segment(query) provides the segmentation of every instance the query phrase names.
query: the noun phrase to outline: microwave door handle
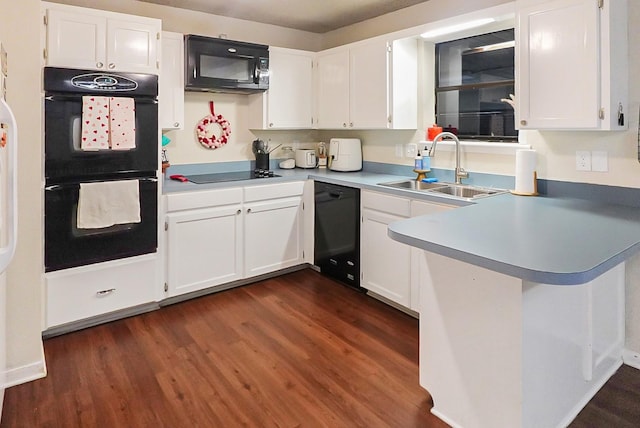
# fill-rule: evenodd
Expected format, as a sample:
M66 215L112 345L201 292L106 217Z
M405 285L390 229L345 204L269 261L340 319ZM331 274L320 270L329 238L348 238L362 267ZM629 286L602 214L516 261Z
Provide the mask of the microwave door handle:
M253 83L255 84L259 84L260 74L259 63L259 59L256 58L254 61L253 78Z

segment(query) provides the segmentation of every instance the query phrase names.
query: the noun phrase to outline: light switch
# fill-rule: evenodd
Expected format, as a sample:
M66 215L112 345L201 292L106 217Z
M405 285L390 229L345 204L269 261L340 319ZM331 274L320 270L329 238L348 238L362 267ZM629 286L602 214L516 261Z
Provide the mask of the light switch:
M405 156L409 158L413 158L416 156L417 152L417 144L415 143L410 143L406 145L406 151Z
M608 172L608 155L607 151L591 151L591 167L592 171L603 172Z

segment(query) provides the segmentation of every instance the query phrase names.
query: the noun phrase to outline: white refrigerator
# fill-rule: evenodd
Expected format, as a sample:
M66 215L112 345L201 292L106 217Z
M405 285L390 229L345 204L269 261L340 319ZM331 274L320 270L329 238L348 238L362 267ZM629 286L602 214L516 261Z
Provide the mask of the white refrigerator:
M0 71L0 416L1 414L5 387L7 383L6 375L7 371L6 364L6 330L7 326L6 297L7 288L6 271L15 253L17 232L17 127L14 115L4 98L4 77Z

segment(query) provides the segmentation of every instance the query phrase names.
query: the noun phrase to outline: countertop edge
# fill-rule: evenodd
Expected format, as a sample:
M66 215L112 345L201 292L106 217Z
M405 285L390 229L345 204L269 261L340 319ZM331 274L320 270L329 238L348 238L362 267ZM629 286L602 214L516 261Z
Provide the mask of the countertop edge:
M590 282L629 258L640 250L640 242L628 248L589 270L578 272L553 272L530 269L469 253L419 239L397 232L391 223L388 229L388 236L397 241L421 249L500 273L534 283L565 286L581 285Z

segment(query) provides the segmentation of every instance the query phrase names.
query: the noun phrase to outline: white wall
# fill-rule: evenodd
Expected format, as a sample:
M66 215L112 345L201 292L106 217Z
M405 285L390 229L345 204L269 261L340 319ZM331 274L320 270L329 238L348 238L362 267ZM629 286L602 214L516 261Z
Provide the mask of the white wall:
M45 375L40 333L42 329L42 283L43 248L42 159L43 148L41 134L42 114L40 56L40 2L36 0L22 0L18 3L12 0L0 0L2 19L0 23L0 39L4 43L8 56L7 100L13 109L18 125L19 146L18 151L18 184L19 188L18 205L19 212L17 249L15 257L8 271L7 302L8 348L7 361L9 382Z

